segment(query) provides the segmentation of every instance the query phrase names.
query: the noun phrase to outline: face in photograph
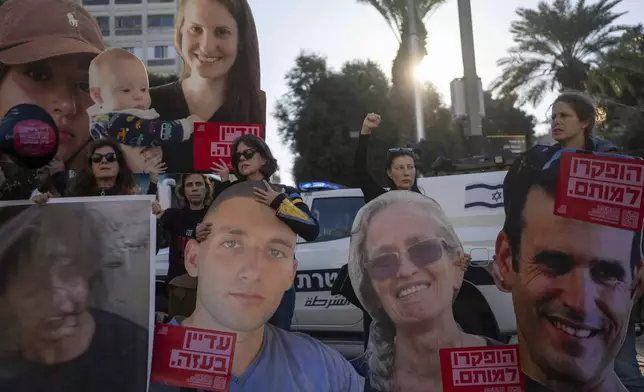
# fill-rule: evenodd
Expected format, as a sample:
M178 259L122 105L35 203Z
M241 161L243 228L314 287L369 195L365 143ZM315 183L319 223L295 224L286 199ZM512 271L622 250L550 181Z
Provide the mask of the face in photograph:
M633 232L565 218L553 215L554 198L539 187L533 187L528 194L523 213L523 226L519 249L511 250L506 236L502 232L497 240L497 258L502 278L512 292L520 342L529 352L529 357L535 364L522 364L523 368L536 366L546 378L577 384L590 384L605 371L612 371L612 362L620 348L628 324L632 301L631 286L634 274L634 265L631 255Z
M194 240L188 245L186 267L190 275L199 279L197 298L197 308L202 307L216 324L214 327L229 331L246 332L255 331L267 322L277 308L285 291L293 284L296 268L294 257L296 235L289 227L275 216L275 211L269 207L257 202L251 197L232 197L220 203L215 211L210 211L203 221L213 223L212 231L207 240L198 245L198 256L192 253L196 246Z
M454 263L457 257L457 247L448 244L444 234L431 214L413 203L397 203L387 207L373 216L366 229L365 256L366 276L370 281L385 311L396 326L420 324L452 312L452 303L456 292L462 283L463 273Z
M65 163L74 156L89 140L89 121L86 109L93 104L89 93L88 72L91 56L78 54L57 57L27 64L11 66L0 82L0 115L4 115L12 107L19 104L35 104L45 109L54 120L59 132L60 143L58 155Z
M180 43L181 49L181 55L189 68L203 78L208 79L218 79L226 76L237 59L239 40L239 32L237 23L225 5L218 1L210 0L194 0L183 3L183 22L180 29L181 35Z
M22 342L63 342L67 340L75 341L73 350L84 350L83 342L88 344L93 333L93 321L88 311L90 300L90 282L100 278L100 269L101 249L91 246L82 246L78 242L90 238L89 231L80 223L72 224L65 230L61 230L56 218L75 216L73 214L57 213L63 211L59 206L47 207L52 214L29 217L41 211L33 210L20 216L25 221L13 230L17 238L6 237L9 242L3 248L0 259L0 295L6 299L9 312L17 322Z

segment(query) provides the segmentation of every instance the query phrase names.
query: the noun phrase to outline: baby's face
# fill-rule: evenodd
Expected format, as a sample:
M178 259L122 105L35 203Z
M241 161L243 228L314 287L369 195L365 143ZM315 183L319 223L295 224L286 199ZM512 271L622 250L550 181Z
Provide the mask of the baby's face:
M119 60L105 66L101 73L101 97L103 101L103 107L107 110L113 111L130 109L134 108L144 110L149 109L151 104L151 98L149 92L149 84L146 70L142 63L132 60Z

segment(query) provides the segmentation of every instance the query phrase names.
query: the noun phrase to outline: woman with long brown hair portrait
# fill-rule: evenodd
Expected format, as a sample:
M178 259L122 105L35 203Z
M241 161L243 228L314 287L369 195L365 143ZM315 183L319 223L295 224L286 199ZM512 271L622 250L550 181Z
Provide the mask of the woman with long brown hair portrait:
M151 89L152 106L158 111L161 120L183 118L189 115L195 115L209 122L251 124L265 124L265 93L260 90L260 64L257 32L250 6L246 0L180 0L176 17L175 36L175 46L183 64L183 72L179 81ZM192 172L193 152L193 138L185 142L163 148L163 158L170 172Z

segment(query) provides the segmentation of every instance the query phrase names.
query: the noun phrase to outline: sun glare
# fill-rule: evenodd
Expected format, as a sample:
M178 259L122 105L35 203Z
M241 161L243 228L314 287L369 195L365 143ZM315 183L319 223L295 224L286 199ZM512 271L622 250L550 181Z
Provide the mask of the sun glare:
M424 83L430 81L432 78L430 64L429 65L430 57L426 56L414 69L414 76L417 82Z

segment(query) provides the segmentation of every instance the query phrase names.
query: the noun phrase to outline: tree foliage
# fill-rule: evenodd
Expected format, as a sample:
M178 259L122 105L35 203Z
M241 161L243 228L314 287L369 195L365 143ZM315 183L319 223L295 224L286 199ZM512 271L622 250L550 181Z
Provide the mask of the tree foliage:
M399 43L398 51L392 65L392 88L390 92L393 104L398 105L397 111L405 113L400 118L396 131L404 140L410 142L414 140L414 120L415 116L414 107L414 86L417 82L414 77L414 60L410 49L411 22L408 4L408 0L356 0L360 3L368 4L377 10L385 20L394 33ZM419 57L415 60L419 62L427 55L426 49L427 31L424 24L429 15L445 2L445 0L414 0L415 9L414 10L415 22L417 29L420 50Z
M492 85L492 89L503 94L518 93L522 103L527 102L538 105L545 93L557 89L584 90L594 84L613 87L620 90L624 81L619 78L620 73L601 72L606 69L598 65L607 59L603 54L619 42L619 33L627 27L615 24L616 20L625 13L614 12L614 8L623 0L599 0L590 5L584 0L579 0L573 5L571 0L554 0L551 5L545 1L540 1L536 9L518 8L516 12L519 17L517 21L512 22L510 30L516 45L508 50L508 56L499 60L498 64L503 70L499 78ZM633 64L622 63L619 67L626 68ZM615 59L621 62L625 58Z
M526 113L526 112L518 107L518 96L511 94L495 99L490 91L484 91L484 103L486 115L482 121L483 134L487 136L494 135L526 135L528 138L527 142L529 146L534 136L534 129L537 121L535 117Z
M612 72L622 78L629 87L618 94L614 90L595 87L588 90L606 113L605 121L598 127L598 131L603 136L611 139L622 146L625 151L634 152L638 155L644 155L644 134L641 129L644 122L644 60L644 26L640 24L627 29L621 37L618 43L606 53L604 63L600 65L608 72ZM632 70L615 67L615 58L622 59L627 58L634 64L639 64L639 69Z
M387 149L398 146L406 146L407 140L398 133L401 121L406 114L388 93L392 85L377 64L369 61L349 61L338 70L331 69L322 55L302 53L286 76L288 92L278 100L274 114L277 120L279 133L295 154L293 174L297 182L323 180L356 187L354 172L354 158L358 134L365 115L370 112L380 113L383 122L372 134L369 147L368 166L373 176L381 183L385 183L385 162ZM442 103L441 98L431 84L425 84L423 88L425 131L421 165L427 169L438 156L456 158L465 156L466 152L461 134L451 126L451 111ZM490 109L483 128L494 130L495 134L532 133L534 119L515 107L513 98L493 99L487 94Z

